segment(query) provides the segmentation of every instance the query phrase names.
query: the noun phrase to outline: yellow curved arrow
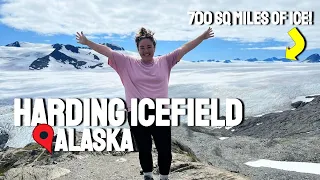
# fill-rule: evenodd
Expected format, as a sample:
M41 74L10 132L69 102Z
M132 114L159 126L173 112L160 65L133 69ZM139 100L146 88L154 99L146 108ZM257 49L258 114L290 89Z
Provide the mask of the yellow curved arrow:
M292 28L288 33L295 43L295 44L292 48L288 47L286 49L286 58L292 60L297 60L297 58L296 57L304 51L306 45L304 36L303 36L299 30L295 27L296 28Z

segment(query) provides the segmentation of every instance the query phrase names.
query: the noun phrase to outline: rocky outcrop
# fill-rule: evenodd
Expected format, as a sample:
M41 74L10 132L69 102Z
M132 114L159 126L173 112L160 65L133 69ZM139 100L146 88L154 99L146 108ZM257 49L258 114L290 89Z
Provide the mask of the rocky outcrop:
M56 43L58 44L53 44L52 46L55 50L59 51L60 50L64 47L66 47L64 48L74 53L79 53L79 47L76 47L72 45L68 44L66 45L60 44Z
M71 45L65 45L65 48L70 51L74 53L79 53L79 48L76 47Z
M10 47L21 47L20 43L18 42L20 41L16 41L13 43L8 44L5 46Z
M53 44L52 47L56 50L61 50L63 46L63 44L60 44L56 43L58 44Z
M281 112L271 113L258 117L250 117L245 119L242 124L232 128L200 127L190 127L186 125L173 128L173 136L192 149L197 158L203 162L207 162L215 167L223 168L231 172L236 172L246 176L253 180L270 179L278 179L282 180L291 179L319 179L320 176L316 174L295 172L272 168L256 167L252 167L244 164L248 162L263 159L279 161L320 163L320 110L320 96L312 96L315 98L310 102L305 102L294 110L288 110Z
M98 56L94 54L93 53L94 59L99 60L100 60Z
M314 96L314 99L308 103L304 102L300 102L299 106L295 104L294 106L299 108L294 110L290 110L284 111L280 113L272 113L264 115L260 117L256 117L250 118L246 120L240 125L234 128L235 130L233 134L240 136L247 136L261 138L281 138L286 137L301 136L305 134L310 135L320 135L320 96ZM256 125L260 123L262 125Z
M50 55L46 55L46 56L39 58L32 62L29 67L30 70L40 70L48 67L49 65L50 59Z
M5 146L7 142L9 139L9 135L7 131L1 128L0 129L0 150L2 150Z
M302 100L299 100L295 101L292 103L291 104L292 107L294 108L298 108L303 106L307 104L309 102L306 102ZM318 96L316 95L312 95L304 97L307 99L311 99L312 100L316 97Z

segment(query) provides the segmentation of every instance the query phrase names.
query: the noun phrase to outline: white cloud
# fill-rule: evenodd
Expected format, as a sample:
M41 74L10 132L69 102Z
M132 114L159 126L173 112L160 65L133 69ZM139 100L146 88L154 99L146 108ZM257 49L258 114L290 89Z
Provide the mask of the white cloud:
M286 48L286 46L275 46L273 47L256 47L248 48L244 48L242 49L253 50L285 50Z
M105 39L110 39L114 38L110 35L102 37Z
M205 11L291 11L314 11L314 25L310 26L298 26L300 30L304 35L307 41L307 49L316 48L320 48L320 33L319 29L320 19L319 15L320 3L318 0L301 1L299 0L278 0L271 3L264 1L255 2L255 0L243 0L237 3L231 0L217 1L205 0L200 2L195 0L165 1L153 1L151 4L144 1L133 1L125 0L111 1L107 2L102 0L77 0L62 1L50 0L46 1L26 0L16 0L12 1L5 1L5 4L0 5L0 22L17 29L30 30L40 33L47 34L67 34L72 35L79 31L84 31L84 33L91 36L95 36L103 34L117 34L121 36L119 37L133 35L142 25L154 31L157 40L189 40L195 38L207 29L207 25L201 26L192 26L188 24L190 16L187 12L192 10ZM268 39L272 39L285 42L293 42L287 32L292 28L296 26L287 24L282 26L268 25L270 26L256 25L247 26L235 25L231 26L225 25L212 25L216 37L223 38L229 40L237 40L244 43L262 42Z
M88 37L86 38L93 39L100 39L100 37L99 36L89 35L85 37Z

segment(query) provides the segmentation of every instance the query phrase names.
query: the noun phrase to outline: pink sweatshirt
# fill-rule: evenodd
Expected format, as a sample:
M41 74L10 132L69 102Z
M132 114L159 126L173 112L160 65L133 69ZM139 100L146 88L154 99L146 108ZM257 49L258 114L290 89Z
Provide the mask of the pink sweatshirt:
M171 69L178 62L177 58L180 52L180 47L174 51L165 55L161 56L155 57L153 63L147 64L142 62L141 59L125 55L117 51L113 51L112 56L108 60L108 64L117 72L120 77L125 89L126 99L126 103L128 111L131 111L131 98L136 98L140 99L145 98L168 98L168 87Z

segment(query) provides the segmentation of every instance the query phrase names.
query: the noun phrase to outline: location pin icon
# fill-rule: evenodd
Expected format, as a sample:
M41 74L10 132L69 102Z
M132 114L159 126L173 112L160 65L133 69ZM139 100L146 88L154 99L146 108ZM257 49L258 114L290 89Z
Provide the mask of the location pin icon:
M50 125L44 124L39 124L34 128L33 133L33 138L36 142L42 146L47 150L48 150L51 155L52 153L52 144L54 133L53 129Z

